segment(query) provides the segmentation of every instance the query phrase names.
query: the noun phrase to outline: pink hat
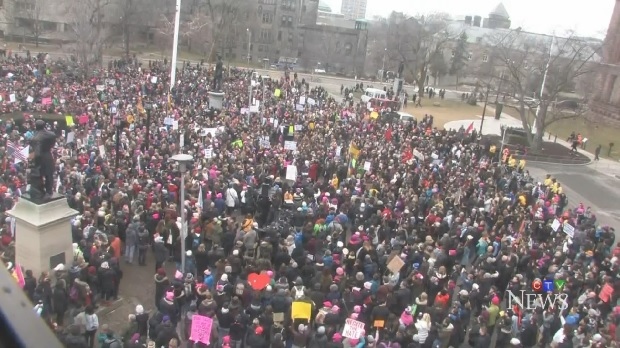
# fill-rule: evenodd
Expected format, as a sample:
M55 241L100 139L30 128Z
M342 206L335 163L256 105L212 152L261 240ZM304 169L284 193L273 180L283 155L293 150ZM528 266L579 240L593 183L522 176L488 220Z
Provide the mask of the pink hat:
M172 301L174 298L174 292L170 291L168 293L167 291L165 296L166 300Z
M352 313L350 316L351 319L356 320L358 319L359 314L357 313Z
M222 194L221 193L217 193L216 197L217 199L221 199L222 198Z
M332 341L339 342L342 340L342 335L338 332L336 332L333 336L332 338L334 340Z
M177 270L175 274L175 279L179 280L183 279L183 273L181 273L181 272Z
M353 309L355 313L360 313L361 311L361 306L357 305L356 304Z
M338 267L336 270L336 274L342 276L344 273L344 271L342 267Z
M355 346L359 343L359 339L355 339L349 338L349 342L351 346Z
M324 303L323 301L323 306L327 308L331 308L332 307L332 303L329 301L325 301Z
M274 271L269 270L266 272L269 277L272 278L273 278L274 273L272 272Z
M336 305L332 306L334 307L331 307L332 312L336 313L338 312L340 308Z

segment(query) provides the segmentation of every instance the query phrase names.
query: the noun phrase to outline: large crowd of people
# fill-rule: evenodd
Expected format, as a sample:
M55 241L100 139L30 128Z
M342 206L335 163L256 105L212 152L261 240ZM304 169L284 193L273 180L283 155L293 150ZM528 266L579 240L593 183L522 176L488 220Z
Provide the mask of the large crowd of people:
M139 62L133 59L111 62L108 67L84 72L69 62L55 62L44 56L7 56L0 72L3 154L0 210L5 213L17 202L27 182L27 160L16 163L7 153L7 143L27 147L36 119L43 118L58 136L55 189L80 213L67 228L74 240L74 261L39 275L25 269L25 292L66 348L102 347L327 348L476 347L616 347L620 338L620 252L612 227L597 224L595 213L580 204L571 206L555 178L530 178L526 168L504 164L491 143L467 132L437 129L430 114L410 123L373 117L360 102L339 103L324 89L290 72L281 77L259 78L248 70L229 68L221 85L225 96L221 111L211 108L209 94L214 72L205 65L184 64L170 93L168 85L169 62ZM98 318L95 309L118 297L125 267L141 267L154 257L156 266L140 270L153 275L154 299L135 307L124 332L114 332ZM2 220L2 257L10 271L15 265L11 219L5 214ZM538 293L535 302L517 304L509 294L536 293L530 284L540 281L564 284L561 288ZM198 342L190 333L194 316L205 316L213 320L208 343ZM182 173L170 157L181 152L195 157L188 170ZM545 300L555 294L567 299L559 304ZM298 315L300 304L309 304L310 314ZM248 107L250 85L255 105ZM165 270L169 263L176 265L173 274ZM181 198L181 180L187 193ZM188 223L180 221L183 209ZM256 277L267 281L258 287Z

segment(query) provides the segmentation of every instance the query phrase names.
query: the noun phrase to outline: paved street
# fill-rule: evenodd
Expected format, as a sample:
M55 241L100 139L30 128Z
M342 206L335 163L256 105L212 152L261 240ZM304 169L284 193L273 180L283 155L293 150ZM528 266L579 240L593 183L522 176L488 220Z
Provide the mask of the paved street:
M122 261L121 266L123 272L123 276L120 287L120 296L122 299L106 307L102 305L98 311L99 318L101 323L109 324L116 333L121 335L127 326L128 319L128 315L134 313L136 304L142 304L145 310L151 312L155 309L154 298L154 293L155 289L154 284L155 264L153 256L150 249L147 254L147 266L138 266L135 262L133 265L129 265ZM173 262L168 262L166 270L170 278L174 275L175 268Z
M529 164L528 169L533 176L539 180L543 181L546 174L550 174L557 179L562 185L569 200L569 206L572 208L583 202L586 207L590 206L601 224L609 225L617 229L616 236L616 240L620 240L619 228L620 224L620 206L618 206L618 199L620 196L620 179L601 173L590 166L575 166L535 164Z

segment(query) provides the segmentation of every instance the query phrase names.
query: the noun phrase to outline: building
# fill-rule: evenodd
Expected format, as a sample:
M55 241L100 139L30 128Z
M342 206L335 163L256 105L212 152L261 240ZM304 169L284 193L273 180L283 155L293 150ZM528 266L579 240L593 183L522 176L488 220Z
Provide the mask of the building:
M505 29L509 29L511 25L510 17L506 9L503 4L504 3L499 3L497 7L493 11L489 13L488 17L484 19L483 25L485 28L496 29L500 28ZM479 27L479 17L474 17L474 22L477 22ZM476 25L476 23L473 24Z
M620 81L617 80L620 75L620 0L616 0L616 2L603 46L603 61L599 68L599 80L597 84L598 88L589 104L590 108L590 112L587 116L591 121L600 122L620 126Z
M366 18L367 0L342 0L341 5L341 13L344 15L346 19L353 20L362 19Z

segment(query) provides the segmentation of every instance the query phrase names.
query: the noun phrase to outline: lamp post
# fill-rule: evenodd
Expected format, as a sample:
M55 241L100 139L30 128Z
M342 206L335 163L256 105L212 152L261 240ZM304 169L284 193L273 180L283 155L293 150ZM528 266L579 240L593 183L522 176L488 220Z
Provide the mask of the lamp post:
M185 239L187 234L187 230L184 204L185 198L185 189L184 176L187 171L188 165L192 163L194 159L193 156L186 154L178 154L169 158L173 161L176 162L179 168L181 175L180 198L179 198L181 210L181 223L182 225L180 234L181 238L181 264L182 272L185 273L186 255L186 250Z
M479 130L480 136L482 136L482 132L483 126L485 119L486 114L485 116L488 100L490 89L490 85L493 79L492 75L487 84L487 88L483 110L480 127ZM506 38L508 38L513 31L511 30L503 36L497 44L496 46L500 46ZM518 35L520 33L522 28L519 27L514 30ZM502 74L502 81L503 79L503 72ZM497 99L496 101L496 108L497 106Z
M120 138L122 126L122 121L120 117L115 115L114 120L114 124L116 128L116 133L115 154L115 169L117 170L119 169L120 155Z
M145 138L146 136L145 143L145 151L148 151L150 146L150 136L151 116L151 112L153 108L153 104L149 102L144 104L144 110L145 108L147 114L146 125L146 133Z
M248 69L250 66L250 53L251 49L252 33L249 28L246 28L248 35L248 42L247 53L247 57Z

